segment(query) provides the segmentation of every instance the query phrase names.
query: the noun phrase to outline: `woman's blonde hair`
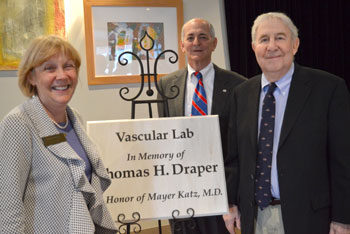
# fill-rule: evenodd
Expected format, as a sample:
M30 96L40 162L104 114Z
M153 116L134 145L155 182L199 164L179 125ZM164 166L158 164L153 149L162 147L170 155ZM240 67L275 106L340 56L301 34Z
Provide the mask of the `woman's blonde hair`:
M19 66L18 73L18 81L19 87L25 96L30 97L37 94L36 87L31 84L29 80L30 75L29 73L33 71L34 68L39 66L48 60L53 56L61 54L72 60L75 66L77 71L77 76L79 73L79 69L81 64L81 60L79 54L75 48L67 41L58 36L52 35L46 36L41 36L34 39L30 44L22 58Z

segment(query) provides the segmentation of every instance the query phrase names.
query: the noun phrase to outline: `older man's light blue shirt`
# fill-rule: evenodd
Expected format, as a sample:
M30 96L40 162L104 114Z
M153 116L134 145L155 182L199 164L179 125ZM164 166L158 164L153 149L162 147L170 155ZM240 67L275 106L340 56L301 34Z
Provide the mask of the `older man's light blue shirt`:
M275 98L276 102L275 117L274 138L273 145L272 166L271 173L271 193L274 198L280 198L280 194L278 181L277 162L277 155L280 136L283 120L285 109L287 103L290 86L294 69L294 62L288 72L278 81L274 83L277 85L277 86L273 94ZM266 78L264 74L262 74L261 83L262 90L260 96L258 124L260 130L261 113L262 103L268 88L267 86L270 82Z

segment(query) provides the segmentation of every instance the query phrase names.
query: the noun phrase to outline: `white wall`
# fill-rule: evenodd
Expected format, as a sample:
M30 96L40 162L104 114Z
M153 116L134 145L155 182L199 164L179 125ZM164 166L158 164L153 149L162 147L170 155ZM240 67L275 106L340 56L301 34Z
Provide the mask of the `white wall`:
M91 86L87 86L85 42L84 27L83 0L65 1L66 15L67 38L74 46L79 51L82 58L82 65L80 71L80 76L77 88L70 105L78 110L83 116L85 120L122 119L129 119L131 110L130 103L126 102L119 97L119 89L125 86L129 87L132 93L138 91L137 85L113 85ZM184 22L195 17L200 17L208 20L214 25L218 41L218 45L213 55L213 62L224 68L229 68L225 23L223 0L183 0L184 10ZM12 108L25 100L17 85L16 71L0 71L0 119L2 119ZM137 107L136 117L141 118L148 117L148 113L145 108Z

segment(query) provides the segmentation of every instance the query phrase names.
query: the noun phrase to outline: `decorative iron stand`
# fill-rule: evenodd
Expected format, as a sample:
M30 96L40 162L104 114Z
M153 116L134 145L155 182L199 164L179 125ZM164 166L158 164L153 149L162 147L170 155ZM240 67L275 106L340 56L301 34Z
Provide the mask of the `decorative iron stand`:
M166 96L159 88L158 84L158 80L157 68L159 59L166 53L172 53L174 56L169 57L169 62L173 64L178 61L178 56L176 52L172 50L165 50L160 53L155 60L154 67L154 73L150 73L150 61L149 52L153 49L154 45L154 39L148 35L147 30L144 35L140 40L139 44L142 50L146 51L146 55L147 73L144 72L144 67L142 62L139 56L132 52L128 51L122 53L118 58L118 62L123 66L128 65L128 60L122 57L126 54L131 54L135 58L136 58L139 64L141 72L141 80L140 89L135 97L129 98L123 96L129 93L129 88L125 87L121 88L119 93L121 98L126 101L132 101L131 119L135 119L135 112L136 104L148 104L149 113L149 117L153 119L152 104L155 103L163 103L165 112L165 117L169 117L168 99L173 99L177 97L179 93L179 89L177 86L173 86L171 90L174 92L174 95L170 97ZM149 97L153 96L154 92L151 86L151 77L153 76L156 89L161 97L161 99L145 100L137 100L142 93L145 85L145 76L147 76L148 89L146 93ZM143 46L143 41L147 38L151 41L149 49Z
M158 85L157 68L159 59L166 53L171 53L174 55L169 58L169 62L173 64L178 61L178 56L176 52L172 50L164 50L156 57L154 65L153 73L150 72L150 61L149 52L154 48L154 39L146 32L139 42L140 47L146 52L147 73L145 73L143 64L139 56L132 52L126 51L119 55L118 60L119 64L123 66L128 65L128 60L122 57L126 54L131 54L135 58L136 58L139 64L141 72L141 80L139 92L134 97L130 98L125 97L124 95L128 94L130 90L126 87L121 88L119 94L123 100L132 102L131 119L135 119L135 110L137 104L148 104L149 118L153 118L152 104L162 104L164 107L164 117L169 117L169 113L168 100L176 98L179 93L179 88L175 85L171 87L171 90L174 95L170 96L166 96L160 89ZM125 221L125 214L119 214L118 221L121 225L119 227L119 234L130 234L131 226L133 226L133 232L137 233L141 233L141 225L138 223L142 217L139 212L134 212L132 215L133 221ZM195 213L194 209L188 208L186 213L190 216L186 219L178 218L181 213L177 210L172 211L173 222L172 231L181 231L181 226L177 225L185 220L189 222L188 226L192 229L196 227L196 223L193 218ZM146 94L150 97L154 95L151 85L151 77L154 77L154 84L158 93L158 99L141 100L137 100L143 92L145 84L145 75L147 79L148 88ZM147 38L151 41L149 49L143 46L143 42ZM158 221L159 234L162 234L161 220Z

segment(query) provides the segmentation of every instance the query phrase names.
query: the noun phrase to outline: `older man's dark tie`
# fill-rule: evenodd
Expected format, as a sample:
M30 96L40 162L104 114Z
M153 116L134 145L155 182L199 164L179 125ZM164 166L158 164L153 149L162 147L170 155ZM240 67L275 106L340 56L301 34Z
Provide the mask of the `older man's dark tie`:
M272 160L273 142L274 136L275 114L275 99L273 93L276 87L276 83L270 83L268 86L268 90L263 101L262 108L262 113L260 125L260 130L258 142L258 151L256 169L256 176L255 197L257 205L262 209L266 208L272 200L271 189L271 168Z
M201 73L199 72L195 72L194 74L198 80L198 82L195 89L192 101L192 105L191 114L193 116L203 115L207 115L208 114L207 109L207 100L205 91L203 83L203 78Z

